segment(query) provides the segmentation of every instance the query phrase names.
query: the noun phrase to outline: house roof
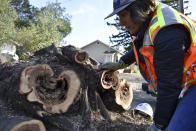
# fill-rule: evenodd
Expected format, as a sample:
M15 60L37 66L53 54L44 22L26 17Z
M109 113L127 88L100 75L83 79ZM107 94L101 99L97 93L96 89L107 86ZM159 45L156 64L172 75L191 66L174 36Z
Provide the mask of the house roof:
M119 53L123 55L125 55L123 53L118 50L113 48L107 44L106 44L103 42L99 40L96 40L80 48L82 49L96 43L99 43L104 45L112 49L113 51L108 52L108 51L104 53L114 53L114 51Z

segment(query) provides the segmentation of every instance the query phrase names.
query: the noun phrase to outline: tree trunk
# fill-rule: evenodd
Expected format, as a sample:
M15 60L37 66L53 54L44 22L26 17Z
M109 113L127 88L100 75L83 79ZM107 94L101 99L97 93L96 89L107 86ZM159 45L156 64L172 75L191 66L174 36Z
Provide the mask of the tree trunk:
M101 71L94 68L97 63L91 58L89 58L87 53L77 49L72 46L69 46L61 48L56 48L53 44L50 47L39 50L26 62L21 61L16 63L8 63L0 64L0 99L4 104L2 105L10 110L1 111L6 119L12 118L12 121L17 121L11 126L18 127L21 129L30 123L36 129L40 128L40 131L45 130L76 130L71 119L75 116L81 116L81 120L79 123L79 129L83 130L90 128L91 122L100 116L109 121L111 121L110 111L121 112L129 109L132 99L132 90L124 80L120 80L119 74L117 72ZM0 127L8 128L10 121L7 121L4 125L0 124ZM17 123L18 119L23 120ZM19 130L16 127L14 131Z

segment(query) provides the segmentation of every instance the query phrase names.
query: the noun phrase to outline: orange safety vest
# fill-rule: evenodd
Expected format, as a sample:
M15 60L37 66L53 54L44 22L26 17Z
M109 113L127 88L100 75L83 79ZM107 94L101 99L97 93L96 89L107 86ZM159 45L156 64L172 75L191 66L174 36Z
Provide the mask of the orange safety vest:
M183 97L183 96L186 91L191 85L196 84L196 55L196 22L192 20L183 14L179 12L167 5L162 3L160 3L157 8L153 15L153 16L149 24L149 26L144 36L143 45L141 49L140 48L140 53L144 56L145 64L141 63L139 60L135 46L134 47L134 52L136 59L137 64L139 65L141 70L145 73L145 77L150 81L149 84L150 90L151 88L153 92L157 94L157 79L153 63L154 49L153 43L155 38L157 34L160 30L161 29L170 25L182 24L180 25L182 25L189 31L191 39L191 45L187 53L184 54L184 69L182 79L182 91L179 97Z

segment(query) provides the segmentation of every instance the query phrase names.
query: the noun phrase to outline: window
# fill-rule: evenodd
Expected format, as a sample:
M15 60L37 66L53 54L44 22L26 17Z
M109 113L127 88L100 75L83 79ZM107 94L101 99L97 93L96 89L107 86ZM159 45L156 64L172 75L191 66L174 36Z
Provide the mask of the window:
M105 56L104 61L105 62L113 62L113 54L105 54L104 58Z

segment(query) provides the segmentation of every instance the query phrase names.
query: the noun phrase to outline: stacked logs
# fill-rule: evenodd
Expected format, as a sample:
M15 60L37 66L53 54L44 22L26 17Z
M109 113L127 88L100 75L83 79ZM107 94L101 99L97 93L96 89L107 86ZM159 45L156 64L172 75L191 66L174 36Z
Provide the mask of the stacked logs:
M0 121L5 121L0 123L0 130L7 130L16 131L27 130L46 131L60 130L58 131L67 130L76 130L71 121L71 116L81 115L81 121L78 128L80 130L87 129L95 116L100 115L107 120L111 121L110 111L121 112L129 109L132 101L133 93L131 88L126 81L120 78L117 71L114 72L110 71L97 69L98 65L95 59L90 58L86 52L71 46L66 46L61 48L57 48L53 45L33 53L35 54L26 62L8 63L0 64Z

